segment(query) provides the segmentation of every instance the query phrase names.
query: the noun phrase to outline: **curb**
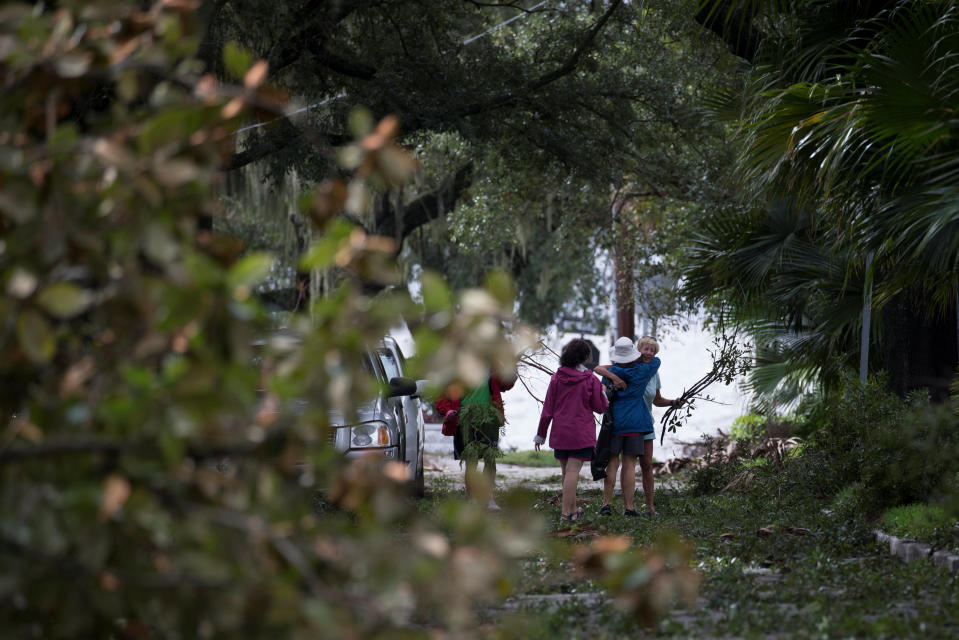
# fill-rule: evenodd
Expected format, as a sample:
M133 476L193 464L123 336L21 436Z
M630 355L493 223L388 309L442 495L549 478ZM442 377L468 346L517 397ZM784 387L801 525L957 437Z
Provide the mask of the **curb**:
M876 542L881 546L887 546L891 555L897 556L907 563L926 558L930 559L935 566L943 567L950 571L959 573L959 555L943 550L933 551L929 544L923 543L908 539L902 539L877 529L874 531Z

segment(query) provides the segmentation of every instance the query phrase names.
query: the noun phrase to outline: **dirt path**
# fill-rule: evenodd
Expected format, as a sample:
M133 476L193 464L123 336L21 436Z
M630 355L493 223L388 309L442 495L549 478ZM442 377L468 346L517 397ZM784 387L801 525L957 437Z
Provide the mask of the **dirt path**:
M533 490L542 490L561 491L560 469L558 461L555 466L543 467L530 467L498 463L497 468L496 490L506 490L512 488L523 488ZM435 482L448 483L455 488L463 490L463 478L464 472L459 461L454 460L451 454L424 454L424 468L427 484ZM592 480L588 466L584 466L580 475L579 490L602 489L602 482ZM662 488L673 483L672 477L667 475L655 478L657 487ZM637 466L637 479L641 476ZM619 488L617 483L617 495L619 495Z
M497 489L524 488L535 490L561 490L559 462L555 466L545 467L530 467L505 464L497 464ZM463 490L463 477L464 473L459 461L454 460L452 455L424 454L424 465L427 484L437 481L448 482L455 487ZM581 475L581 483L592 483L587 468Z

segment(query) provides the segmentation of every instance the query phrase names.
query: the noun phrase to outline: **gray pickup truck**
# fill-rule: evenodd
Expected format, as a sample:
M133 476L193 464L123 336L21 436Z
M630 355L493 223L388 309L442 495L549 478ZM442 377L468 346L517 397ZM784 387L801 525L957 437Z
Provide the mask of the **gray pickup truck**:
M425 490L423 460L425 427L420 396L426 381L414 381L405 375L405 359L396 341L387 335L381 343L371 348L364 360L364 367L384 387L384 393L356 407L356 421L348 424L340 412L330 412L330 424L333 429L331 438L335 448L349 457L364 455L373 452L379 452L387 458L406 462L410 473L412 494L422 496Z

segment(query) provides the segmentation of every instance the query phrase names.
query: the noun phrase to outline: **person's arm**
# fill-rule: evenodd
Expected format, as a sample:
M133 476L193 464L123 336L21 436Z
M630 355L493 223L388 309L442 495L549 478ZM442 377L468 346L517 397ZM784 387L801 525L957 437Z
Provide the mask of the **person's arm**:
M598 379L591 377L590 382L591 386L590 391L590 407L594 413L601 414L605 411L609 403L601 384Z
M454 434L458 428L458 411L460 404L458 399L455 400L444 395L436 399L434 406L436 410L442 419L442 432L445 436Z
M537 431L537 434L534 439L535 450L539 451L542 444L544 444L548 429L553 416L554 392L554 379L551 378L547 391L540 420Z
M659 389L657 389L656 394L653 400L653 405L660 407L678 406L680 403L679 399L667 399L662 396Z
M451 411L458 411L459 407L459 400L454 400L445 395L441 395L435 400L434 407L439 415L444 416Z
M655 357L648 363L639 362L631 367L631 378L634 384L640 385L644 390L650 379L657 373L661 363L659 357Z
M611 373L606 365L597 365L593 370L593 372L611 381L616 389L623 390L627 388L627 383L615 374Z

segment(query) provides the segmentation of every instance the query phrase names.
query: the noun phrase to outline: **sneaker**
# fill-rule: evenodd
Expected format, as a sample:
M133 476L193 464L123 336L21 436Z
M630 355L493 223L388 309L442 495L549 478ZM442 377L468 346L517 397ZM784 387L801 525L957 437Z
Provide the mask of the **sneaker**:
M499 506L492 497L491 497L488 504L488 511L493 512L498 512L502 510Z
M652 518L656 518L660 515L657 511L653 510L647 510L645 513L646 516Z
M599 511L599 515L604 516L608 516L612 515L611 506L607 504L602 506Z
M624 509L623 514L623 516L628 517L637 517L639 516L638 512L632 509Z

